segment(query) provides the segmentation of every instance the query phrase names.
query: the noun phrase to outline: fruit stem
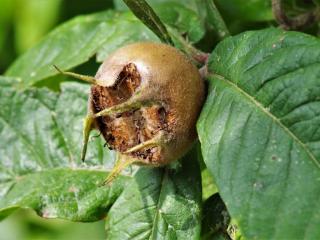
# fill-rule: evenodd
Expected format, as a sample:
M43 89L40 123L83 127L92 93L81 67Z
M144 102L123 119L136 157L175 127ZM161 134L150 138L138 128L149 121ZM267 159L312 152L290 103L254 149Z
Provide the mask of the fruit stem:
M177 31L169 27L168 26L168 30L173 38L176 46L186 53L199 67L199 65L201 66L205 64L209 56L209 53L202 52L202 51L196 48L182 37Z

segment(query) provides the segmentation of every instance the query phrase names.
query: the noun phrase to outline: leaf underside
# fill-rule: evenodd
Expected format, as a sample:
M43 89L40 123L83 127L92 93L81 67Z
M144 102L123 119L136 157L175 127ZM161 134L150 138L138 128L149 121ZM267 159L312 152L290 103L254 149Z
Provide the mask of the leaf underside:
M248 239L320 239L320 210L319 206L320 188L320 41L316 38L297 32L286 32L276 29L267 29L259 31L251 31L227 39L218 45L210 57L209 66L209 95L197 126L202 147L203 156L207 166L214 177L220 193L232 217L239 225L244 237Z

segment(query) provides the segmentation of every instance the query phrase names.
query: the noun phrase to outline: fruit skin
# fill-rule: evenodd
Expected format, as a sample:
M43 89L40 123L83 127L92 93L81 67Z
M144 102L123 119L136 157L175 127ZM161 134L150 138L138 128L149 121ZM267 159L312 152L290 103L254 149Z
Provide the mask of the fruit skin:
M157 166L165 165L181 157L191 146L197 136L195 127L205 96L205 89L204 82L201 78L198 70L184 54L175 48L165 44L146 42L141 42L125 46L117 50L102 63L95 77L98 85L108 88L110 88L116 84L119 75L128 64L134 64L141 78L140 85L136 88L134 94L126 101L144 103L149 102L155 102L159 103L165 108L166 114L166 128L162 131L163 137L160 147L160 154L150 161L144 161L141 158L143 164ZM89 98L89 111L95 113L98 111L92 107L92 95ZM145 108L142 103L141 109Z

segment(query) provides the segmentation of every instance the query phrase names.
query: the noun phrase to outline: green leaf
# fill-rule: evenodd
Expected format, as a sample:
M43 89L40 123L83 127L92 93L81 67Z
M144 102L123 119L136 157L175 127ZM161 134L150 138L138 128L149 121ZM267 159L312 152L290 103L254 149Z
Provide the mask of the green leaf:
M265 29L267 30L246 32L237 36L228 38L219 44L212 54L209 61L209 96L197 125L205 163L214 177L221 196L243 235L247 239L320 239L320 210L319 206L320 188L320 97L320 42L318 38L295 32L286 32L276 29Z
M158 16L150 6L145 0L123 0L133 13L149 28L165 43L173 45L172 39L171 38L165 26L162 22Z
M173 29L179 34L183 35L187 35L188 40L192 43L197 42L203 37L205 32L204 27L196 13L180 4L174 3L167 3L165 4L158 4L154 5L154 9L159 16L162 21L168 26L170 30ZM122 23L117 25L116 31L113 35L113 37L109 38L108 43L103 45L99 50L97 54L97 60L100 62L104 60L111 52L120 47L126 44L135 42L140 41L160 41L145 25L140 23L132 14L126 13L128 14L123 14L121 19ZM183 46L175 46L183 49ZM169 33L172 34L172 31Z
M41 216L49 218L59 217L77 221L91 221L100 219L122 191L127 177L119 177L111 187L99 187L98 184L102 182L107 175L107 170L113 166L114 154L103 148L103 143L101 139L97 138L89 143L88 157L85 164L81 164L80 157L82 138L82 120L86 113L87 101L89 86L77 83L66 83L62 85L62 92L59 94L51 92L45 89L31 89L24 91L18 91L10 86L17 79L0 77L0 194L0 218L5 217L17 208L32 208Z
M6 73L7 76L19 77L24 80L19 83L20 88L24 88L37 83L47 78L59 74L51 65L55 64L64 70L68 70L86 62L93 56L97 54L97 60L101 62L112 52L116 49L126 44L139 41L159 41L159 39L132 14L127 12L123 13L119 13L108 11L89 15L77 17L62 25L54 30L38 44L16 60ZM195 14L191 15L187 22L186 16L189 11L181 7L170 10L179 16L176 21L178 21L182 15L185 20L183 27L180 22L172 22L168 23L178 27L180 32L186 31L186 26L190 26L194 30L190 30L191 40L199 40L204 32L200 30L197 35L195 29L203 29Z
M10 67L6 73L7 76L19 77L23 79L21 83L22 87L27 87L43 79L57 74L56 70L52 67L53 63L64 69L69 69L85 62L96 53L101 46L106 42L108 38L112 36L115 29L112 25L117 19L119 16L110 11L101 13L78 17L62 25L54 30L38 44L23 55Z
M206 168L201 172L202 184L202 192L203 200L205 200L215 193L217 192L217 188L208 169Z
M135 180L130 183L109 211L106 225L107 235L107 239L183 239L199 239L200 235L201 217L201 182L199 166L196 160L196 152L193 151L184 158L181 166L177 166L175 169L165 168L156 168L152 169L144 168L139 170L135 176Z
M54 30L36 46L28 51L17 60L8 70L5 75L9 76L18 77L22 79L20 86L22 88L32 85L44 79L59 74L52 66L54 64L65 70L75 67L87 61L93 56L98 53L98 60L102 62L108 54L124 44L136 41L147 40L158 41L154 34L140 23L132 14L126 13L117 13L110 11L77 17L70 21L62 25ZM128 30L125 33L124 29Z
M213 30L219 38L219 39L223 39L226 37L230 36L230 33L225 23L225 22L217 8L213 0L205 0L205 7L206 11L207 19L208 24L213 28Z
M136 42L141 41L151 41L158 42L159 40L154 33L150 30L136 18L133 14L129 13L121 13L121 19L117 22L113 24L117 24L116 25L113 33L101 47L97 53L97 62L103 62L107 57L109 55L115 50L120 47L127 44Z
M117 178L111 187L98 187L98 184L102 182L106 177L106 172L102 170L69 168L65 167L65 169L53 169L43 170L22 175L15 174L13 179L7 180L11 182L0 183L4 189L2 189L5 193L0 202L0 219L5 217L18 208L31 208L35 210L37 214L45 218L60 218L75 221L95 221L104 218L110 207L120 194L125 184L125 177Z
M178 3L172 2L160 4L153 4L155 11L159 16L162 21L172 28L176 29L181 34L187 36L190 42L197 42L204 36L205 32L204 26L201 22L199 17L195 11L190 9L186 6Z

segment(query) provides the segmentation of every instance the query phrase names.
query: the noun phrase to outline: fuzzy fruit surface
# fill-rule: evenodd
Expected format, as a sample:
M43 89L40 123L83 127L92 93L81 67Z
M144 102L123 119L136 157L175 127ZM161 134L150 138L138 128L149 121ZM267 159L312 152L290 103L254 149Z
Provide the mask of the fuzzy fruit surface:
M199 71L183 53L168 45L157 43L143 42L133 44L120 48L104 61L96 75L97 84L92 85L89 100L89 111L94 114L106 109L119 106L120 110L116 113L104 115L95 119L95 126L102 134L108 147L121 153L137 159L142 164L157 166L165 165L179 158L189 149L196 138L195 125L204 100L205 90L204 83L200 76ZM121 111L122 105L126 107Z

